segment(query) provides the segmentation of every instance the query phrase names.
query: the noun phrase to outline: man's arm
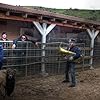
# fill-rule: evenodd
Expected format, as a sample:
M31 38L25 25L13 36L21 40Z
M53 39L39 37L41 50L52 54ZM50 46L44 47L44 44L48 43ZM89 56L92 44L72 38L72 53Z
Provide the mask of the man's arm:
M81 52L79 48L75 48L75 50L76 56L75 54L73 58L74 60L79 58L81 54Z
M39 40L33 37L26 35L27 37L27 41L29 41L36 45L37 46L38 46L38 42Z
M16 38L18 39L13 40L13 43L12 48L14 49L15 48L18 41L20 41L20 37Z

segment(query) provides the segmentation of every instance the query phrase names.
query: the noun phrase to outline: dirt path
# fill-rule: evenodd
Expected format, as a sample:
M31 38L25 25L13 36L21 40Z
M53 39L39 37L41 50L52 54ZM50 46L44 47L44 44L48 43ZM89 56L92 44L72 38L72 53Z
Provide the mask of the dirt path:
M64 75L58 75L46 77L45 78L41 77L36 77L28 78L18 81L16 84L15 92L13 97L10 97L10 99L17 100L100 100L100 68L97 69L91 70L90 70L83 72L78 72L77 75L77 86L73 88L69 87L68 88L69 83L65 84L67 83L62 83L63 78L64 80Z

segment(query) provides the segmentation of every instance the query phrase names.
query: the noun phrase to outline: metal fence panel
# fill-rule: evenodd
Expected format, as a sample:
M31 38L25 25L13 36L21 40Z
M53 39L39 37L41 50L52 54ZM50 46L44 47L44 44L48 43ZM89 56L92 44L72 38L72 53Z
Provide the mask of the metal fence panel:
M68 45L69 44L59 42L55 42L43 44L39 43L38 47L33 44L34 43L28 42L18 42L17 48L13 49L11 48L12 44L12 41L6 41L6 43L9 43L8 47L4 48L5 54L4 60L4 64L3 67L7 67L16 68L18 71L17 75L20 76L25 76L29 75L40 74L42 71L42 65L46 66L45 67L45 69L46 73L53 74L64 73L65 68L66 64L66 60L64 58L59 52L59 46L64 47L62 48L66 48ZM85 55L86 55L84 50L85 46L84 44L80 43L81 44L77 44L82 50L82 54ZM85 61L83 59L83 62L77 65L81 68L84 68ZM42 55L42 52L45 51L45 56ZM44 50L43 48L42 50L42 46L45 46Z

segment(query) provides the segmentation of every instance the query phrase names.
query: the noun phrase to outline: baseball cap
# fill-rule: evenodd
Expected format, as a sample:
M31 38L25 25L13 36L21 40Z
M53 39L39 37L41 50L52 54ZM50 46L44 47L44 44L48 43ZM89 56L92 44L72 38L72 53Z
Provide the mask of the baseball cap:
M68 42L74 42L75 44L76 40L72 38L68 40L70 41Z

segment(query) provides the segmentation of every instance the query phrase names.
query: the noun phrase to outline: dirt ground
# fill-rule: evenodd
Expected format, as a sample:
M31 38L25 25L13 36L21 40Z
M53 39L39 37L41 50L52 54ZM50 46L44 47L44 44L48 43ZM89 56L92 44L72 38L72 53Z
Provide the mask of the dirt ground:
M91 70L90 70L79 72L78 71L76 75L77 77L77 86L75 87L68 87L69 85L69 83L62 83L63 79L64 79L64 75L56 75L45 77L36 76L32 77L28 77L20 80L16 82L16 85L15 90L13 96L7 99L12 100L100 100L100 68L97 69Z

